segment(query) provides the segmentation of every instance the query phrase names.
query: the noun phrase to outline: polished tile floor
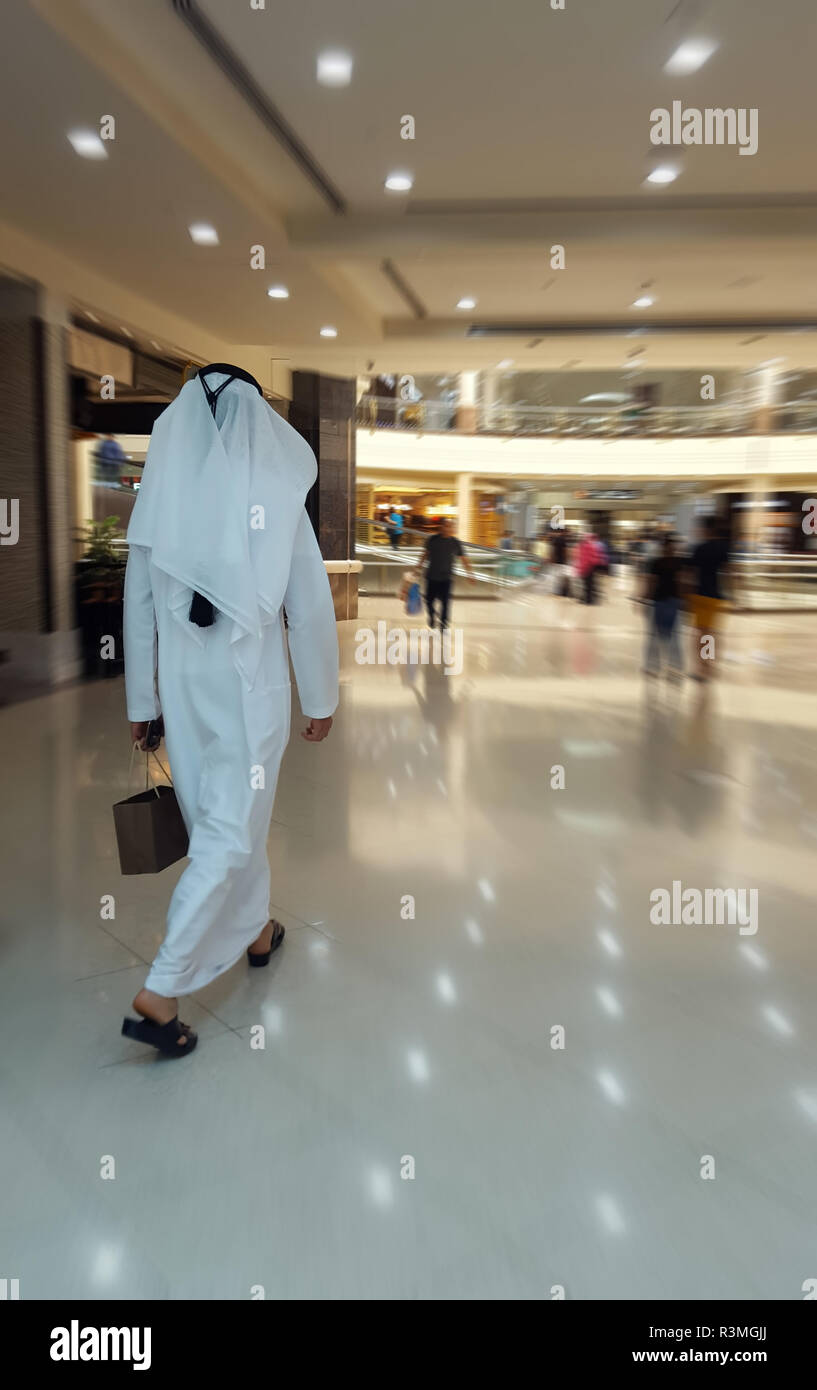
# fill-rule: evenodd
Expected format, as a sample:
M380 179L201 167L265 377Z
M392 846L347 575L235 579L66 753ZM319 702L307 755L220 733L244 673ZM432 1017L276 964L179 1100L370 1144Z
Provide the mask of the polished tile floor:
M556 1285L570 1298L802 1298L803 1280L817 1277L817 1053L816 618L806 615L734 618L718 649L719 678L710 688L643 681L641 612L614 586L604 606L590 611L527 589L508 602L456 604L464 640L464 672L357 664L355 632L379 619L402 621L395 600L362 599L359 621L343 625L343 698L332 739L316 748L294 738L285 760L270 840L275 912L289 927L285 947L264 973L236 968L183 1007L201 1042L190 1062L164 1063L121 1037L118 1028L159 941L177 866L156 877L120 877L109 808L125 789L129 748L120 680L75 688L0 710L3 755L1 1053L4 1124L0 1189L0 1276L20 1279L21 1298L249 1299L261 1285L267 1298L550 1298ZM678 879L686 887L758 888L758 932L724 926L652 926L649 893ZM250 1046L262 1024L266 1047Z

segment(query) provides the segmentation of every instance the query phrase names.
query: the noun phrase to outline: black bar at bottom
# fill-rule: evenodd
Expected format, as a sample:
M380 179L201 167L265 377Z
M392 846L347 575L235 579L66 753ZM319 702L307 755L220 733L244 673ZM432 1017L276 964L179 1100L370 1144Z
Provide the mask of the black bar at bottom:
M14 1364L29 1378L80 1376L142 1373L166 1380L179 1373L189 1386L197 1375L212 1375L214 1366L232 1366L242 1381L256 1368L287 1373L275 1350L308 1362L300 1368L314 1378L323 1347L334 1376L342 1373L341 1360L347 1360L347 1372L392 1379L393 1358L384 1359L389 1313L381 1304L376 1337L366 1310L357 1315L341 1295L320 1311L321 1338L314 1340L314 1308L306 1309L307 1325L292 1304L277 1300L224 1301L5 1302L0 1307L0 1325L6 1365ZM445 1312L411 1303L411 1311L394 1307L394 1331L400 1338L398 1378L402 1380L415 1357L418 1377L429 1376L427 1336L435 1336L434 1375L450 1357L462 1379L471 1357L483 1359L493 1351L508 1358L507 1333L514 1335L515 1358L535 1359L541 1371L626 1373L664 1366L762 1367L778 1375L800 1363L809 1363L815 1337L815 1317L807 1298L790 1302L578 1302L550 1297L496 1307L490 1318L471 1323L467 1306L456 1310L445 1300ZM305 1349L300 1334L309 1326L313 1333Z

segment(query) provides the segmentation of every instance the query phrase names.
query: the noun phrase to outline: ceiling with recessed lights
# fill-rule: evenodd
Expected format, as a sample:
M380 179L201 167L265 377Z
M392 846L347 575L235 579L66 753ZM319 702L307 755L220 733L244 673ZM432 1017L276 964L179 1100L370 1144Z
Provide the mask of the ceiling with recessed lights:
M682 155L683 173L672 192L696 195L796 193L813 190L813 168L808 153L815 116L813 56L817 42L817 9L811 0L612 0L566 0L564 12L553 12L547 0L510 0L505 6L464 0L364 1L352 5L330 0L269 0L266 16L232 0L198 0L198 5L275 102L351 207L382 206L382 182L389 169L406 166L415 174L413 195L425 203L493 199L653 197L642 185L650 166L668 161L650 143L650 112L680 98L690 107L756 107L760 113L760 146L756 157L739 157L736 148L689 148ZM349 86L337 91L320 88L315 79L316 54L322 48L341 48L355 59ZM697 72L681 77L665 73L663 66L684 40L700 33L718 46ZM400 139L401 118L409 113L416 120L414 142Z
M799 368L817 363L817 333L785 329L817 321L817 192L811 148L817 104L811 70L817 32L817 7L809 0L623 0L607 5L568 2L556 12L543 0L514 0L503 8L460 0L403 2L269 0L264 8L215 0L27 0L6 23L7 77L0 98L5 137L0 152L7 222L95 271L111 287L110 301L86 306L116 316L118 288L129 287L226 344L255 346L291 365L339 372L468 370L512 357L519 368L620 367L641 324L706 322L720 331L644 337L646 366L741 367L777 355ZM735 147L657 148L650 143L650 113L679 99L688 107L758 108L758 153L742 158ZM104 159L82 158L68 143L69 132L95 129L104 113L116 116L116 135ZM693 41L697 70L670 74L664 65ZM645 183L649 170L671 161L679 170L671 186ZM508 324L514 332L484 339L468 336L472 325ZM199 223L213 228L219 244L195 244L188 229ZM251 247L264 246L264 268L252 268ZM554 268L552 247L565 246L565 269ZM412 187L388 189L397 174Z

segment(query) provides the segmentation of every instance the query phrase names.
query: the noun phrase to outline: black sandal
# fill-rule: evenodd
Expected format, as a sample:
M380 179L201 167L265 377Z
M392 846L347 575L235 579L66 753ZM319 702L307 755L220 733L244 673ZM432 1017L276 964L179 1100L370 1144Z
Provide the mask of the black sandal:
M272 954L281 945L285 935L285 929L283 925L273 919L273 931L270 948L267 952L259 952L253 953L249 948L247 954L250 965L254 967L263 967L268 964Z
M138 1020L126 1017L121 1028L122 1035L154 1047L164 1055L171 1057L186 1055L194 1050L198 1040L195 1031L187 1025L180 1022L177 1016L165 1024L160 1024L145 1018ZM177 1040L183 1035L188 1041L182 1046Z

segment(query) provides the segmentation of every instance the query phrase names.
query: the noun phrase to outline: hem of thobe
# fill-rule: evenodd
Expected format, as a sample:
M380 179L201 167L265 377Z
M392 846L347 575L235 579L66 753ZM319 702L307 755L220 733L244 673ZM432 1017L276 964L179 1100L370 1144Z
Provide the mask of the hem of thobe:
M269 913L260 925L254 926L239 950L225 962L215 966L201 967L192 967L182 972L173 973L152 967L145 982L144 988L165 997L171 998L189 995L203 988L235 965L245 953L248 948L259 936L270 919Z

